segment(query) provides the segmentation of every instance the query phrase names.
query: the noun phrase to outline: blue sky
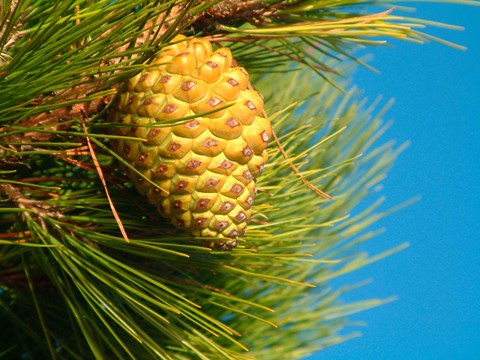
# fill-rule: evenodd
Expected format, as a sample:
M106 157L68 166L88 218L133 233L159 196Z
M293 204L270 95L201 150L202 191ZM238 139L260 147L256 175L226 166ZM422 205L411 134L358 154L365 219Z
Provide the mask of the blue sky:
M351 320L365 321L368 325L361 329L363 336L323 351L310 359L380 359L384 360L395 359L480 359L480 169L480 82L480 7L426 3L413 5L419 10L413 16L464 26L465 31L448 31L431 28L428 32L468 47L468 51L459 51L434 43L423 45L396 42L394 48L378 48L370 50L375 57L371 64L381 71L380 75L364 70L358 70L354 77L356 83L371 100L382 94L386 98L396 98L395 104L388 115L396 121L383 140L395 139L400 143L411 140L411 145L402 154L384 184L388 208L419 195L422 200L382 221L387 232L365 247L373 254L407 241L411 246L400 253L368 267L343 280L352 284L371 277L373 282L355 293L350 299L397 296L400 300L355 316Z

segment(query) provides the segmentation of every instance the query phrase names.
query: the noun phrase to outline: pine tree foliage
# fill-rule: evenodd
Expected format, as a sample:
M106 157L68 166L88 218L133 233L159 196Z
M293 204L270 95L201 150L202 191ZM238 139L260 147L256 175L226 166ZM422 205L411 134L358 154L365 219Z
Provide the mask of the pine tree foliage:
M377 189L402 147L378 141L388 126L383 119L388 104L368 103L346 79L353 63L366 65L354 55L359 46L382 45L387 38L424 42L434 38L420 31L424 26L441 24L397 16L381 1L258 0L248 1L140 1L136 0L98 1L20 0L0 2L0 327L0 357L7 359L297 359L355 336L355 330L346 325L350 314L382 304L389 299L344 303L341 295L351 288L330 288L331 280L387 256L404 245L374 256L363 253L361 244L377 235L371 226L386 214L379 210L382 198ZM251 84L265 96L265 107L278 138L269 147L270 160L259 182L253 218L238 247L230 251L211 250L200 240L177 230L137 193L125 176L125 162L109 148L108 124L104 117L122 84L147 66L157 52L179 34L207 37L217 45L230 48L236 61L251 73ZM333 199L320 196L319 188Z

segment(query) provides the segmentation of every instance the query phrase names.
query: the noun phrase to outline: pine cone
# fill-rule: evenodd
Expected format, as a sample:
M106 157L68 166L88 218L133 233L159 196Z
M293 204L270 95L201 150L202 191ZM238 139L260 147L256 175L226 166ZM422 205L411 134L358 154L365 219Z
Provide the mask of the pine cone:
M245 233L255 195L255 180L261 174L268 157L265 149L272 135L270 121L262 116L264 103L260 94L249 88L249 76L244 68L232 66L232 55L228 48L220 48L213 52L211 43L207 39L178 37L158 54L148 68L128 81L109 114L109 121L122 123L129 126L111 128L114 134L140 138L136 140L125 139L112 141L112 147L123 158L157 186L152 184L132 171L127 170L138 191L146 196L149 202L157 206L161 214L170 219L176 227L184 229L193 236L215 238L210 244L222 249L229 249L236 245L237 237Z

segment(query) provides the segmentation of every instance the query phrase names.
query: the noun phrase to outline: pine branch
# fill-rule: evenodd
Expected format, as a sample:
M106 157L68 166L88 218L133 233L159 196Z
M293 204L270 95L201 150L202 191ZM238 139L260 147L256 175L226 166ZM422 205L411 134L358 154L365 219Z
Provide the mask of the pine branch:
M377 235L370 227L385 216L375 190L401 150L392 143L376 145L385 128L382 109L376 112L337 74L349 74L345 59L356 60L352 52L358 45L378 45L388 38L421 41L431 38L416 30L418 26L435 24L395 16L388 12L360 13L352 6L365 3L357 1L159 1L78 1L74 3L59 1L11 1L0 9L0 124L0 324L9 331L0 339L0 355L7 357L86 359L92 358L243 359L299 358L354 336L346 322L350 314L383 304L390 299L343 304L341 296L352 288L330 289L330 280L379 260L399 248L369 257L361 251L361 244ZM138 194L126 177L118 157L108 147L109 141L120 137L103 133L113 124L104 122L104 113L125 81L149 66L149 61L179 33L202 34L233 51L236 60L254 74L250 80L265 96L267 109L282 147L271 144L266 174L259 179L253 218L237 249L225 252L205 247L203 241L175 228ZM300 178L333 196L329 201L308 190ZM114 205L130 242L126 243L110 205ZM344 92L331 87L333 79ZM105 196L105 186L112 200Z
M246 238L247 248L242 247L229 254L208 251L164 222L132 191L121 187L113 188L113 197L127 231L133 236L127 245L119 235L107 201L97 190L100 186L92 171L75 170L76 174L69 179L67 173L74 169L58 160L47 166L43 160L28 173L33 176L47 168L54 169L59 179L53 183L63 190L50 200L38 193L45 203L62 211L61 219L36 212L24 214L22 222L13 221L32 236L29 242L47 247L48 252L36 253L29 263L37 269L41 269L52 284L48 286L36 281L37 288L61 290L68 306L59 303L53 313L83 311L80 324L64 324L85 334L109 334L114 341L106 341L104 349L89 335L84 345L96 352L124 357L141 351L133 341L139 336L150 353L173 359L169 346L180 346L175 339L190 334L183 350L190 354L199 353L211 358L222 358L226 356L265 358L275 353L275 346L290 347L292 358L341 340L334 335L341 323L318 316L306 318L300 315L306 307L288 309L279 307L279 299L300 299L310 292L308 284L321 284L327 269L336 267L341 254L336 255L337 259L319 261L339 240L337 232L329 229L334 222L342 220L355 197L344 197L350 205L329 204L312 193L306 192L278 151L272 153L271 169L259 185L257 214ZM318 119L305 128L309 119L302 116L295 121L292 113L276 123L287 150L291 154L303 154L320 127ZM334 168L330 162L344 162L352 157L353 153L340 153L338 158L319 156L323 153L332 154L337 145L331 140L321 143L332 148L314 147L308 151L310 159L316 161L301 171L324 189L331 175L315 169ZM322 342L313 347L297 341L294 333L307 326L332 335L321 337ZM339 115L345 123L352 123L362 112L353 105ZM307 129L302 140L281 130L283 125L288 129L292 126ZM325 96L335 98L340 95L325 84L320 90L322 102L329 103ZM323 304L333 315L338 294L325 299ZM51 336L56 337L51 313L45 313L46 321ZM285 86L283 96L295 98L295 88ZM62 356L69 357L81 351L62 349ZM297 319L297 325L281 326L288 318ZM328 190L338 196L341 188L326 186ZM347 137L349 142L359 132L352 129ZM251 351L242 356L241 348L246 345ZM243 334L243 345L239 345L236 334ZM224 319L225 325L219 325L209 313L216 319ZM312 208L323 209L311 217ZM321 98L310 98L310 107ZM330 131L337 133L337 124L333 123ZM66 284L77 284L77 288L65 288ZM370 127L368 115L362 124ZM160 342L155 334L165 332ZM21 251L23 243L18 243L15 251ZM41 225L37 224L36 216L42 216ZM266 87L264 91L267 98L272 97ZM287 80L277 75L277 83ZM296 84L305 84L304 80L297 78ZM339 319L347 314L339 309ZM367 308L379 302L362 304ZM232 311L238 315L228 321ZM357 266L369 260L357 260ZM201 314L193 304L201 305ZM188 302L181 294L189 293ZM102 166L109 166L101 156ZM87 284L96 284L91 288L83 288ZM94 319L99 319L103 325L96 324ZM105 303L111 308L105 313ZM313 238L323 239L317 244ZM63 340L71 347L71 340ZM198 334L197 326L204 329ZM298 207L294 204L310 204ZM317 301L314 295L309 301ZM261 79L255 82L262 86ZM63 334L72 333L64 329ZM291 337L289 344L284 340Z

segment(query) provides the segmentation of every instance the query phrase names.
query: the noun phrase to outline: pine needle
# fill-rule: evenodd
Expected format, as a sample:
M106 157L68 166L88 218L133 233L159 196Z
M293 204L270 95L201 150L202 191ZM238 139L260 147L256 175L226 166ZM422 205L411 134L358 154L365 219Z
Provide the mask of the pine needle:
M293 171L307 187L311 190L316 194L324 198L329 200L333 199L332 197L321 190L309 182L303 175L296 166L290 159L288 155L285 151L280 142L274 130L272 130L272 133L276 143L280 151L284 157L289 163L289 164Z
M125 229L122 222L109 193L106 182L104 177L103 172L97 158L96 154L90 141L87 128L85 124L85 118L82 116L81 121L82 127L85 133L87 143L91 157L98 175L103 187L111 209L113 215L117 223L123 237L126 243L129 243L129 239Z

